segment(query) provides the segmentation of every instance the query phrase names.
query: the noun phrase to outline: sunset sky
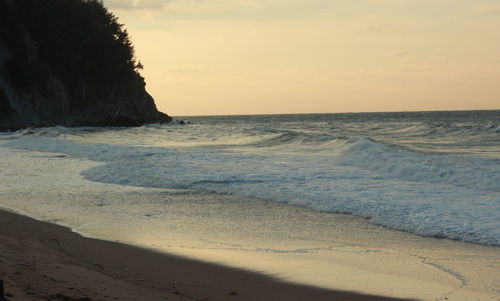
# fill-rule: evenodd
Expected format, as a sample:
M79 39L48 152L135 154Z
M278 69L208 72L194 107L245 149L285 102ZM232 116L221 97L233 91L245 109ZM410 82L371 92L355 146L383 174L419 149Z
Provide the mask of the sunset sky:
M494 0L104 0L105 4L116 14L132 36L137 56L146 68L141 72L146 79L148 91L153 95L160 110L175 116L186 115L257 114L432 110L500 109L500 1Z

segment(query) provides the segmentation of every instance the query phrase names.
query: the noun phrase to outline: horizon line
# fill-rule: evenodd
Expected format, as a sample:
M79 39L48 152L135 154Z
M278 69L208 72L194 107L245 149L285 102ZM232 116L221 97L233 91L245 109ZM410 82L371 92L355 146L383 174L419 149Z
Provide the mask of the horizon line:
M350 112L352 111L344 112L324 112L320 113L316 112L312 113L267 113L245 114L221 114L217 115L213 114L201 115L168 115L172 117L209 117L232 116L267 116L290 115L319 115L342 114L364 114L387 113L420 113L443 112L477 112L496 111L500 111L500 108L496 109L471 109L473 110L465 109L439 110L419 110L397 111L362 111Z

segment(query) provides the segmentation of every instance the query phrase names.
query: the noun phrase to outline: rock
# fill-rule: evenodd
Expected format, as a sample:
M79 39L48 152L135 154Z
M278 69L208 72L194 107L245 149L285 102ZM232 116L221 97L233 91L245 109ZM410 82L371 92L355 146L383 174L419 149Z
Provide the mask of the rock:
M52 0L48 6L44 1L30 0L17 1L7 0L0 0L0 130L15 130L28 127L62 126L138 126L149 123L168 123L172 121L171 117L157 110L154 100L146 91L144 78L138 72L143 65L135 60L133 48L127 33L122 27L115 16L104 7L101 1L93 0Z

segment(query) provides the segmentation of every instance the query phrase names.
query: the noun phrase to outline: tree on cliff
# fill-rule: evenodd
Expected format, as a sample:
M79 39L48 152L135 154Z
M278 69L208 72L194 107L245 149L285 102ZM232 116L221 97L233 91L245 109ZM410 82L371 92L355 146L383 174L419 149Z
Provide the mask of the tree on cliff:
M39 108L45 109L52 99L65 98L59 109L68 116L92 105L101 105L105 102L113 104L136 98L144 98L145 104L143 117L137 119L137 123L155 122L148 112L152 110L158 113L151 98L144 89L145 83L139 72L142 66L135 57L134 49L127 31L114 15L98 0L0 0L0 54L3 47L8 49L8 59L2 64L0 59L0 81L3 76L15 92L20 95L30 103L35 112ZM141 105L136 99L126 107L116 107L123 111L141 110ZM44 123L51 124L58 122L56 114L49 114ZM86 123L73 119L70 124ZM99 125L110 118L106 118L101 122L93 122ZM131 118L117 115L116 118Z
M14 3L31 40L36 41L38 54L41 61L50 66L53 72L70 84L70 88L75 88L81 78L95 82L109 82L121 80L136 76L137 65L132 44L127 32L112 13L107 10L99 0L49 0L18 0ZM21 64L27 63L32 66L23 66L33 70L32 76L36 77L40 76L44 68L26 57L31 54L14 51L15 56L20 54L18 58L11 60L7 67L8 74L12 77L27 75L17 72ZM16 82L23 83L30 79L17 78ZM29 45L21 45L29 49Z

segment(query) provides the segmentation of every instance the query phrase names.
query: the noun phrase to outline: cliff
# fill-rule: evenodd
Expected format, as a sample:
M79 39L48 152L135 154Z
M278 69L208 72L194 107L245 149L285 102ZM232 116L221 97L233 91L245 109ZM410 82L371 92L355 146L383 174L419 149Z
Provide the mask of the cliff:
M33 126L37 127L58 125L71 126L137 126L147 123L164 123L172 121L169 116L158 111L152 97L146 92L144 78L139 74L142 64L136 61L133 48L127 32L112 13L107 10L99 0L0 0L0 130L10 130Z

